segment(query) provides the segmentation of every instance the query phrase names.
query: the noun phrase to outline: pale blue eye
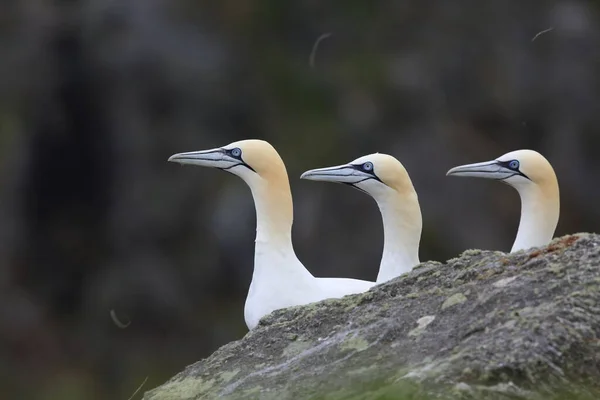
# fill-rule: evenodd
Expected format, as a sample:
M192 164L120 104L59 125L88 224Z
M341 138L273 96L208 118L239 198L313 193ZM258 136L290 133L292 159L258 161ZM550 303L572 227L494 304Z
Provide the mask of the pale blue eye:
M231 150L231 152L232 156L236 157L240 157L241 155L241 149L237 148L235 148Z
M364 171L372 171L373 169L373 164L371 162L367 162L363 164L362 167Z
M515 160L511 160L509 164L509 168L514 169L512 170L517 170L519 167L519 161Z

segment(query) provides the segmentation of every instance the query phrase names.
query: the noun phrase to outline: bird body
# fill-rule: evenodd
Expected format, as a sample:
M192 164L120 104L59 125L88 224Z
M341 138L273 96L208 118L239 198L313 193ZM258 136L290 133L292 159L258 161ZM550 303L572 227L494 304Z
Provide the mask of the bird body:
M332 167L309 170L303 173L301 178L310 180L335 182L348 184L368 194L376 201L382 216L384 231L384 240L383 251L376 283L382 283L409 271L419 263L419 246L422 228L422 217L417 195L409 176L403 165L395 158L386 154L375 153L361 157L347 164Z
M560 201L558 181L551 165L540 153L532 150L517 150L505 154L492 161L463 165L452 168L447 172L447 176L458 176L477 177L498 180L512 186L518 191L521 201L521 215L517 235L512 247L511 252L534 247L546 246L552 239L559 219L560 209Z
M267 142L260 140L242 140L223 147L209 150L174 154L169 161L221 169L239 176L250 187L255 205L257 223L253 275L244 309L244 318L249 329L253 329L262 317L277 309L306 304L326 299L365 291L375 284L372 282L346 278L316 278L308 271L296 256L292 243L291 232L293 221L293 205L287 172L283 161L275 149Z

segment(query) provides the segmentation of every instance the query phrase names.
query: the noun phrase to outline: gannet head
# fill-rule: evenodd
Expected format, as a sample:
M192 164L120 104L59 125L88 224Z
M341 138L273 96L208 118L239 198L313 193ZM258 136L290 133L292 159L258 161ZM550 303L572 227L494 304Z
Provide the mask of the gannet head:
M229 172L242 178L246 183L252 187L255 182L263 179L270 181L277 179L284 179L287 183L287 174L284 163L278 153L270 143L262 140L251 139L234 142L223 147L206 150L181 153L175 154L169 157L168 161L172 162L216 168Z
M395 158L387 154L373 153L356 159L350 163L326 168L315 169L304 172L301 176L301 179L320 181L327 181L347 184L367 193L377 200L388 194L392 191L402 194L415 194L413 186L409 176L403 165Z
M514 187L520 191L532 187L533 185L542 186L553 185L556 181L556 176L552 167L548 160L536 151L530 150L517 150L505 154L499 157L495 160L458 166L451 169L447 172L446 176L459 176L484 178L498 180L506 183Z
M301 179L342 183L350 185L368 194L376 201L381 213L384 230L384 247L377 282L381 283L410 270L419 263L419 246L422 229L422 217L418 197L407 172L403 165L395 158L386 154L374 153L356 159L347 164L326 168L314 169L305 172L301 175Z
M560 200L558 182L554 170L548 161L540 154L532 150L517 150L503 155L495 160L467 165L458 166L449 170L446 175L488 178L505 182L517 190L521 198L521 218L518 231L511 252L532 247L547 245L552 238L558 222L560 211Z

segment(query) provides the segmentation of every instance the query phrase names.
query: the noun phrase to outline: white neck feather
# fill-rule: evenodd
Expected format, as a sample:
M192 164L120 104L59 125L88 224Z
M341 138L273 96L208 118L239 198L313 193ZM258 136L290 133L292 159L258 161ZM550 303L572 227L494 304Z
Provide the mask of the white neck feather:
M292 243L293 205L289 186L281 185L261 179L250 185L255 203L257 226L255 245L255 260L253 280L268 277L275 280L279 277L313 277L310 273L297 258Z
M546 246L552 239L558 222L560 209L558 187L556 183L545 187L540 185L531 185L516 187L520 195L521 201L521 216L517 235L511 251L512 252L533 247Z
M264 180L257 185L251 187L255 205L257 221L257 230L256 241L268 243L281 247L285 247L288 252L291 245L291 232L293 221L293 209L291 195L283 190L274 187Z
M376 283L384 282L411 270L415 266L419 264L419 246L422 228L422 219L417 194L411 194L412 199L407 201L406 197L401 199L398 193L394 191L389 193L386 197L377 201L382 216L384 229L384 242L383 253Z

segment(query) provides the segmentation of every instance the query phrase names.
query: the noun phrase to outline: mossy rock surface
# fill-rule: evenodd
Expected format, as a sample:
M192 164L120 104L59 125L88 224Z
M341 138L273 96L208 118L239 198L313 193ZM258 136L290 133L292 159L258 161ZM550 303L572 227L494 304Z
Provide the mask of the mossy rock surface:
M276 311L263 319L257 328L241 339L223 346L209 357L190 366L163 385L145 394L144 400L205 399L430 399L437 398L484 399L600 399L600 235L578 234L556 239L547 247L509 254L489 251L469 250L445 263L429 262L421 264L411 272L362 294Z

